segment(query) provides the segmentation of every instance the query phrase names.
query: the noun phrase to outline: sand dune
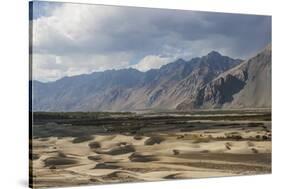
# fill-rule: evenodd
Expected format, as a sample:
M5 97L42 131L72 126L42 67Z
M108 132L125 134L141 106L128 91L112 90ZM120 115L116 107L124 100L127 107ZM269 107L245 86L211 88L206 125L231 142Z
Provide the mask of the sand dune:
M71 137L51 137L33 140L33 153L34 181L35 187L54 186L67 186L74 183L79 184L127 182L163 180L190 178L196 178L237 175L246 174L259 174L271 172L271 141L265 140L257 140L256 135L266 136L270 133L264 130L234 128L226 131L218 129L210 129L187 132L173 132L157 134L153 133L139 137L121 134L107 135L98 134L79 138ZM236 134L243 137L241 139L235 138ZM243 138L252 138L256 140L243 140Z
M271 173L271 113L264 112L250 116L247 112L235 112L239 115L232 116L228 114L226 119L221 113L207 112L207 116L198 115L186 116L178 112L169 116L165 114L141 115L128 114L122 115L122 120L108 114L105 119L102 113L100 118L96 116L100 115L93 113L84 119L62 119L56 120L61 124L53 124L54 121L52 117L42 120L34 125L34 136L31 143L32 151L30 157L33 187L46 187L112 183L167 180L242 175Z

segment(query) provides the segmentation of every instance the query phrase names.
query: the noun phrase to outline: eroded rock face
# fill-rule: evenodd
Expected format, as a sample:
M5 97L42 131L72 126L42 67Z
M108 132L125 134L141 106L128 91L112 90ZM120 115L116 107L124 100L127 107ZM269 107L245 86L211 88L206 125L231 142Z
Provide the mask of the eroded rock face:
M229 74L224 78L222 77L206 85L200 92L202 97L201 96L200 102L197 102L198 105L204 105L205 102L209 102L215 105L216 106L220 106L224 104L224 103L231 102L233 99L233 95L241 90L245 85L246 84L244 78L240 79L240 77L237 77Z
M182 110L202 108L249 108L262 107L271 108L271 47L267 46L263 51L252 58L248 60L243 62L235 67L220 74L216 78L199 88L193 98L184 101L177 106L177 110Z

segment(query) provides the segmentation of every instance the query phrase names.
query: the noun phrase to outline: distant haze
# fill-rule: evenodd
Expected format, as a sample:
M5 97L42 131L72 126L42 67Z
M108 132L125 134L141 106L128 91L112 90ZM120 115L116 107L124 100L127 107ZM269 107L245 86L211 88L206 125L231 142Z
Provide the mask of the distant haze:
M234 58L246 59L252 57L257 52L271 42L271 17L267 16L216 13L193 11L124 7L66 3L45 2L35 1L33 5L33 17L32 21L33 27L33 79L44 82L53 81L64 77L113 69L134 68L140 71L146 71L155 68L159 68L163 65L181 58L188 60L194 57L200 57L213 50Z

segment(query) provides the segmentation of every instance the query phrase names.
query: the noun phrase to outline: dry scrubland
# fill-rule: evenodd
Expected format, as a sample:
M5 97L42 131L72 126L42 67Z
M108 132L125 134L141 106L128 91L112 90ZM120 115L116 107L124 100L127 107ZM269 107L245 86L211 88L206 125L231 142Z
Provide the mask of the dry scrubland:
M270 111L247 110L249 111L217 111L158 113L145 113L141 114L127 113L34 113L33 137L29 144L33 151L30 155L31 167L31 186L36 187L48 187L93 184L148 181L226 176L271 173L271 115Z

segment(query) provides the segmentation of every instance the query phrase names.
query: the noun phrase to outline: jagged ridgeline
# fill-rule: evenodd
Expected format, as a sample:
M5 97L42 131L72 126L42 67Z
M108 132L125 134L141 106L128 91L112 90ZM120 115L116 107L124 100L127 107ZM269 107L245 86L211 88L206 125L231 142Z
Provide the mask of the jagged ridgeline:
M194 58L188 61L180 59L163 66L159 69L153 69L145 72L141 72L135 69L110 70L102 72L95 72L91 74L68 77L52 82L44 83L36 81L32 81L32 95L33 111L131 111L145 109L184 110L221 108L225 109L240 108L271 108L271 45L268 45L265 49L253 57L244 61L224 56L214 51L200 58Z

